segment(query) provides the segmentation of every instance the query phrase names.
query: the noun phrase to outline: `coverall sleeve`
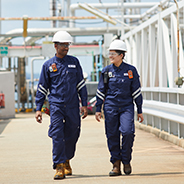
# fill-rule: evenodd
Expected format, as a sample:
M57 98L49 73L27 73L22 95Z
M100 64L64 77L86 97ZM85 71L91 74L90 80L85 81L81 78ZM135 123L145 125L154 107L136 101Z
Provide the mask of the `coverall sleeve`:
M102 70L102 71L98 85L97 91L96 94L97 103L96 104L96 112L101 112L101 108L105 98L105 94L106 88L105 88L103 76L104 70Z
M49 86L49 77L47 71L47 69L45 65L43 65L42 70L40 76L39 82L37 88L36 97L35 101L37 108L36 106L36 111L41 111L42 107L44 103L44 101L48 92Z
M88 98L87 90L85 82L83 75L81 66L80 65L78 61L77 70L77 88L79 95L81 99L82 106L87 106L87 96Z
M137 107L137 113L140 114L142 113L142 106L143 100L141 92L141 87L138 73L136 69L134 69L133 74L132 89L132 96L134 100Z

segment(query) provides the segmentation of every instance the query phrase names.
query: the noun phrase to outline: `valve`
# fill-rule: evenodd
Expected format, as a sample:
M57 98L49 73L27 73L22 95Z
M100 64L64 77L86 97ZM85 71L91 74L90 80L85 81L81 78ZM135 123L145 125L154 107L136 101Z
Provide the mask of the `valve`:
M175 80L175 84L179 86L183 85L183 81L184 83L183 79L184 77L176 77Z

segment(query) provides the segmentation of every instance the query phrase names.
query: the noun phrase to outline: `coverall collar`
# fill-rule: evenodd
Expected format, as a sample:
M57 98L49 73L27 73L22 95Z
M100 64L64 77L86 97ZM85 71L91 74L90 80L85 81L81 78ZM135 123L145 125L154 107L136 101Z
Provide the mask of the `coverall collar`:
M122 62L119 67L116 67L113 63L113 68L116 70L122 70L124 65L124 62Z
M60 63L64 61L66 56L65 56L62 58L57 57L55 53L55 55L56 61Z

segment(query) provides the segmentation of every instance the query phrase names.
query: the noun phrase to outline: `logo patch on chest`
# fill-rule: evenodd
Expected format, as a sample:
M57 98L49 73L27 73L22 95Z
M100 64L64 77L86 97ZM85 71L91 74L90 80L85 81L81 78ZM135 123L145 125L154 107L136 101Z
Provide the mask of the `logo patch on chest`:
M56 72L57 71L57 67L55 63L54 63L49 67L49 71L52 72Z
M112 72L108 72L108 75L110 78L113 77Z
M53 72L52 66L50 66L49 69L50 72Z

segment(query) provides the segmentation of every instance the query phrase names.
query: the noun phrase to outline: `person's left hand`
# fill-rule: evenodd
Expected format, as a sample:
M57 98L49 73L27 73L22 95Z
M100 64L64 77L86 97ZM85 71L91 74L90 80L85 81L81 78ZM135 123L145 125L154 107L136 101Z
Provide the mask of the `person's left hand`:
M83 106L82 105L80 114L82 115L83 113L82 119L86 118L88 114L87 106Z
M96 120L99 122L100 122L101 116L101 112L96 112L95 115Z
M141 114L137 114L137 119L140 123L143 122L144 118L142 112Z

